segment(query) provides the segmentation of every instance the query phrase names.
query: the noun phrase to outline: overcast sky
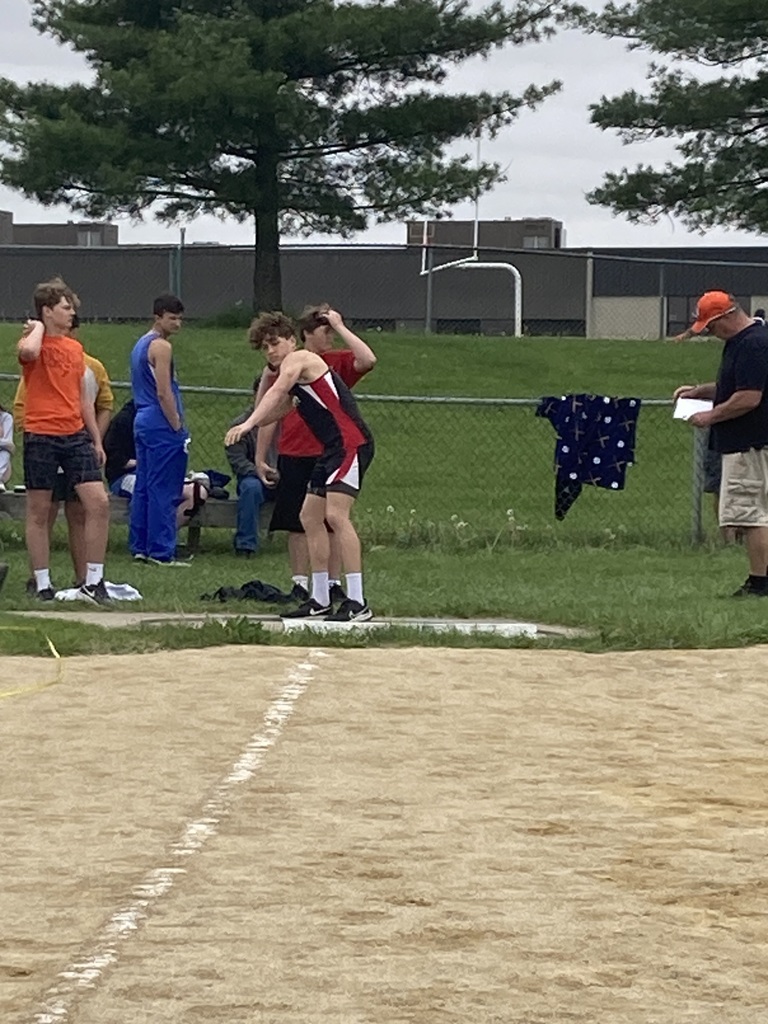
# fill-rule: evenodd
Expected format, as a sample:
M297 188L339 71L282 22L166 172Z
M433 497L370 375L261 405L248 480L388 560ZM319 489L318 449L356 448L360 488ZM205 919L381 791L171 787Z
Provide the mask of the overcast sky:
M571 32L563 33L547 43L495 51L487 62L473 61L455 74L451 84L460 90L519 90L532 83L542 84L556 78L563 80L562 93L544 103L536 112L526 112L496 140L482 142L482 158L497 161L505 168L508 180L480 199L480 219L551 217L564 222L568 246L652 246L765 244L760 236L714 229L705 235L690 233L669 218L655 226L635 226L587 203L583 195L601 181L604 172L646 161L660 164L674 155L671 143L663 142L623 146L613 133L603 133L589 123L588 105L604 95L614 95L632 87L644 90L650 54L629 53L621 42ZM40 35L30 26L30 0L0 0L2 31L0 38L0 74L20 82L46 79L60 83L87 78L89 71L79 56ZM202 216L186 226L187 242L216 241L226 244L251 244L250 227ZM65 207L44 208L0 186L0 209L11 210L17 222L65 221L73 217ZM138 225L119 219L121 243L160 243L178 240L178 228L168 228L150 220ZM404 242L405 230L401 224L374 226L354 239L361 242ZM473 207L470 203L452 209L454 218L472 219ZM333 241L320 235L312 241Z

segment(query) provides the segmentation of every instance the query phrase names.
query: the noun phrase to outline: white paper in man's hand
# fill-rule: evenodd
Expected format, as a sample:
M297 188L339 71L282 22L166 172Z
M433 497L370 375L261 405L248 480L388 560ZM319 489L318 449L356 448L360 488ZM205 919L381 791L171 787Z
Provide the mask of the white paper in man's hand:
M678 419L687 420L696 413L712 411L713 406L713 402L709 400L694 399L681 397L677 401L673 413L673 418Z

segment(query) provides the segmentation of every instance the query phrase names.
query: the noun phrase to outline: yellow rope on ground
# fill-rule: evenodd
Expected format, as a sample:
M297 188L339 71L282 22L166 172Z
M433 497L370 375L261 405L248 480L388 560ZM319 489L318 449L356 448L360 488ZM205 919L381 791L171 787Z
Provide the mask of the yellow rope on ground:
M45 642L57 663L57 669L55 678L47 681L11 690L0 691L0 700L12 697L41 691L61 682L63 678L63 669L64 661L49 637L44 635ZM0 630L7 631L20 631L37 632L33 627L7 626L0 626Z

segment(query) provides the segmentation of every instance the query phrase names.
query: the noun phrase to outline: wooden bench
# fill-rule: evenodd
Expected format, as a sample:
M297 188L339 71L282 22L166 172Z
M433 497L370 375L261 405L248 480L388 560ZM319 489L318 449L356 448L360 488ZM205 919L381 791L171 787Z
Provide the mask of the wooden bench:
M237 499L226 500L209 498L188 521L187 528L187 546L190 553L199 550L201 528L223 528L234 530L236 525ZM7 491L0 493L0 519L23 521L26 515L26 496L24 492ZM129 521L129 502L124 498L110 495L110 523L127 525ZM262 508L260 527L262 533L267 529L272 511L272 502L265 502Z

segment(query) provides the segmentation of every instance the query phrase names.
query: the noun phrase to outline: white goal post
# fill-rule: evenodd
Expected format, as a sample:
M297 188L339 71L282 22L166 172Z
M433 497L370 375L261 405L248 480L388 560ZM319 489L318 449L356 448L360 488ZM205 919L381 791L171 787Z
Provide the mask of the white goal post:
M509 262L503 261L480 261L476 252L473 256L432 267L426 267L426 246L422 251L422 268L419 276L430 276L436 273L451 269L465 270L470 269L488 269L509 271L513 279L513 318L514 326L513 337L522 337L522 278L519 269Z

